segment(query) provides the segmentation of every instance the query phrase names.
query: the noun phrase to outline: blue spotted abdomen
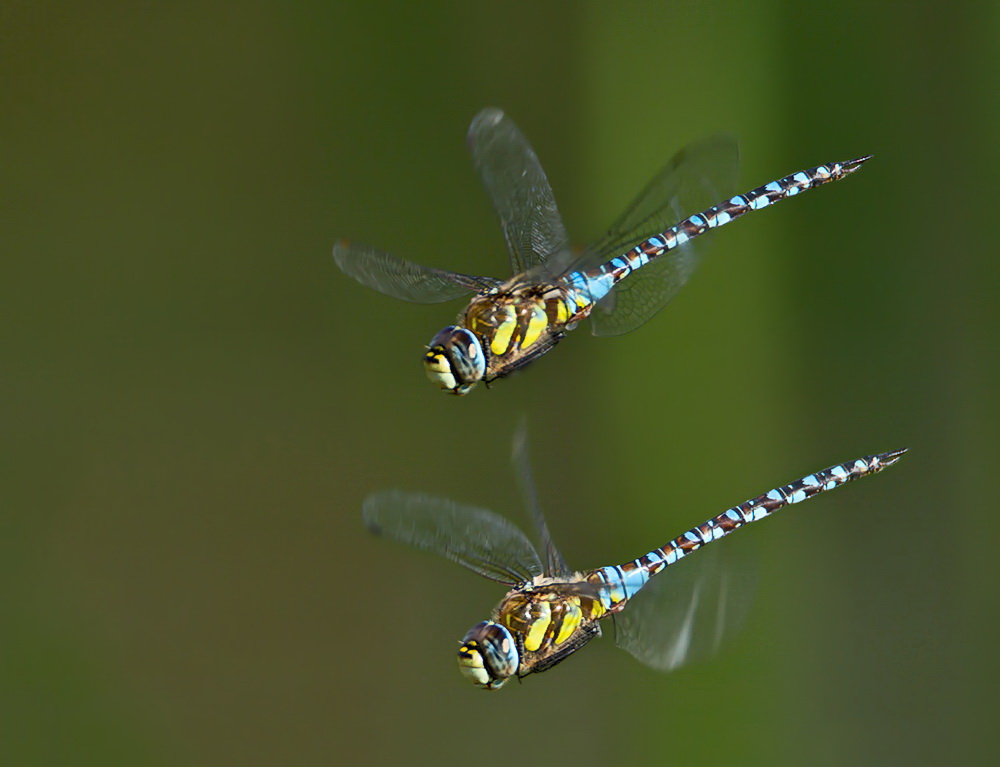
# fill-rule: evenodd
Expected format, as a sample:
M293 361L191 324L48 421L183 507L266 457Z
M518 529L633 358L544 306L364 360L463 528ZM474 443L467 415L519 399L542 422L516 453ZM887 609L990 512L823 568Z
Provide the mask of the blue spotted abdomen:
M638 269L711 229L720 227L753 210L759 210L804 191L843 178L857 170L871 156L867 156L846 162L822 165L798 172L756 188L742 195L738 195L683 220L669 229L648 238L629 251L593 269L568 275L566 281L575 289L582 291L595 303L608 294L616 283L628 276L633 270Z
M900 450L866 457L820 471L775 489L732 508L675 538L664 546L628 563L600 568L587 576L587 580L595 586L604 610L610 614L620 611L625 605L652 577L683 557L747 524L763 519L783 507L800 502L845 483L882 470L896 462L906 450Z

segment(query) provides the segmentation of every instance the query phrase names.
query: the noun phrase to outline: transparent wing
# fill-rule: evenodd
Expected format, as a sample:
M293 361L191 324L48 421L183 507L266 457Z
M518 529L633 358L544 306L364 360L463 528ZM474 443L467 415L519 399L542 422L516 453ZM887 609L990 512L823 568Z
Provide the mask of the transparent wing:
M363 517L366 525L374 534L426 551L432 552L454 561L484 577L508 585L517 585L531 580L542 573L542 565L538 554L523 532L506 519L488 510L459 504L449 500L428 495L398 491L385 491L370 495L363 504Z
M333 255L335 262L342 271L368 287L398 299L418 303L437 303L457 298L472 292L487 290L501 282L495 279L462 274L419 265L368 246L341 241L334 246Z
M738 147L734 137L724 134L718 134L684 148L674 156L612 226L607 235L588 249L573 266L573 270L589 269L629 250L644 239L667 229L687 217L732 196L737 182L738 168ZM673 250L633 273L598 303L591 315L592 329L595 335L619 335L635 329L651 318L684 286L696 267L704 238L699 237Z
M531 470L527 442L527 425L526 418L522 417L514 435L512 457L515 471L524 500L531 513L544 550L545 558L545 574L552 576L565 576L572 572L553 542L540 505Z
M641 662L657 670L669 671L691 662L710 658L742 627L752 602L756 587L756 569L750 561L733 562L732 554L721 547L712 547L691 558L693 563L684 558L652 578L615 619L616 643Z
M554 254L568 252L568 239L549 183L533 149L512 120L499 109L487 107L475 117L468 132L467 141L475 166L500 221L508 249L513 273L518 274L543 264Z

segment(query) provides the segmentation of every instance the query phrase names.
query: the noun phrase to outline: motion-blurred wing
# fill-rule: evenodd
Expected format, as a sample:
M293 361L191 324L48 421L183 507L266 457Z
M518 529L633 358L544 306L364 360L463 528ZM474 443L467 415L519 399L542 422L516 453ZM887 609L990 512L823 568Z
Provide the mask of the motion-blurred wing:
M531 470L527 442L527 426L526 419L522 418L514 435L512 457L515 473L526 505L530 511L543 546L545 557L545 574L552 576L565 576L571 573L565 561L553 542L540 505Z
M437 303L457 298L472 292L484 291L498 284L498 280L452 272L419 265L368 246L341 241L334 246L333 255L335 262L342 271L364 285L392 297L416 303Z
M641 662L657 670L670 671L693 661L706 659L716 654L727 639L732 637L743 624L751 606L756 586L756 568L744 562L736 563L713 547L692 558L693 562L681 560L651 579L615 619L616 643Z
M733 136L719 134L684 148L674 156L613 225L607 235L589 249L572 268L578 270L592 268L628 251L640 242L671 227L685 218L723 201L734 193L738 172L738 146ZM704 249L703 238L699 237L678 247L631 274L597 304L590 317L594 335L619 335L639 327L664 307L685 284L698 264L698 253Z
M488 510L459 504L449 500L428 495L398 491L385 491L370 495L363 504L363 517L366 525L373 533L410 546L437 554L456 562L486 578L508 585L517 585L531 580L543 572L539 556L523 532L507 520Z
M486 108L475 117L468 132L467 141L477 171L500 221L509 252L512 270L516 275L546 262L550 256L568 252L568 239L548 180L531 146L511 119L497 108Z

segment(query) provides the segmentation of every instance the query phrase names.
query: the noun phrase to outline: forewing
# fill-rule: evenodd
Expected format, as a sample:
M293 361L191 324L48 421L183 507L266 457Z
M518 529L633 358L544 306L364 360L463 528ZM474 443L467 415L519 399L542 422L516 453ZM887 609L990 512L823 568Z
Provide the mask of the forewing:
M749 562L734 562L730 552L713 547L692 557L680 560L652 578L615 619L616 642L641 662L657 670L670 671L693 661L706 659L716 654L728 638L732 637L744 623L752 603L756 585L756 568Z
M482 291L499 284L498 280L452 272L419 265L368 246L341 241L334 246L333 255L335 262L342 271L366 286L390 296L415 303L437 303L457 298L472 292Z
M664 231L685 218L719 203L734 193L738 171L738 148L734 137L724 134L718 134L684 148L674 156L612 226L607 235L594 245L573 266L574 270L591 268L626 252L648 237ZM696 267L705 237L699 237L667 253L628 276L596 306L591 315L592 329L595 335L618 335L639 327L665 306L688 280Z
M522 418L514 434L512 457L514 468L525 503L531 513L544 550L545 560L545 574L552 576L565 576L571 572L562 556L554 544L541 508L530 465L527 442L527 428L526 419Z
M499 109L487 107L475 117L469 129L467 141L477 171L500 221L508 249L513 273L518 274L547 262L550 256L568 252L568 239L549 183L533 149L512 120Z
M489 579L508 585L517 585L531 580L542 573L542 565L538 554L523 532L506 519L486 509L459 504L449 500L429 495L392 490L371 494L363 504L363 516L366 526L375 534L419 549L441 555Z

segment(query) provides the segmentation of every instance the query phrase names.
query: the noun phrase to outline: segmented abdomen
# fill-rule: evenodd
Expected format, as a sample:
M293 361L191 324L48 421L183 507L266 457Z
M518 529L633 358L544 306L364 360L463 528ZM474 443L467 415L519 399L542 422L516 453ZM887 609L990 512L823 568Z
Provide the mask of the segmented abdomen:
M598 593L608 614L620 611L628 600L644 586L648 579L683 557L709 543L722 537L747 524L764 518L785 506L800 502L852 480L878 472L899 460L905 449L866 457L812 474L738 505L690 530L666 544L631 562L621 565L603 567L590 574L587 579L599 587Z
M593 269L568 275L566 280L576 289L588 292L592 301L596 302L605 296L614 285L632 272L679 246L711 229L722 226L752 210L759 210L804 191L842 178L857 170L870 156L845 162L822 165L795 173L756 188L689 217L672 227L643 241L631 250Z

